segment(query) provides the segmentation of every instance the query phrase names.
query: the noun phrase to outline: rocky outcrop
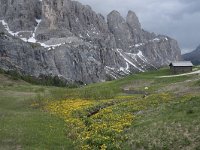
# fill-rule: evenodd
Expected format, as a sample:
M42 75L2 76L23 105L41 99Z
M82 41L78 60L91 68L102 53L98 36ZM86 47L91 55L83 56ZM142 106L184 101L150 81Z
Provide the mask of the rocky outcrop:
M200 44L195 50L190 53L185 54L183 55L183 59L189 61L193 61L191 62L195 65L200 65Z
M25 31L34 30L35 26L37 25L36 18L38 19L41 18L41 13L42 9L41 1L37 0L38 1L32 0L0 0L0 19L4 19L9 25L9 27L12 31L16 32L17 31Z
M142 29L139 20L134 12L129 11L125 20L118 11L112 11L107 17L107 22L101 14L97 14L88 6L83 5L79 2L67 0L21 0L17 1L9 0L0 0L0 67L7 70L12 69L16 69L25 74L37 76L42 74L61 77L71 82L78 81L86 83L97 82L103 81L112 78L117 78L131 73L145 71L153 68L157 68L166 65L171 61L179 60L181 55L177 42L169 37L147 32Z

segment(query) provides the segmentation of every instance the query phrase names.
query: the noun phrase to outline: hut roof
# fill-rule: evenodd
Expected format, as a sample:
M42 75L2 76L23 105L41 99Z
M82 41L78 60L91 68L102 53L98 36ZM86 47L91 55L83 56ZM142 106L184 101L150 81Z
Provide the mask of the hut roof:
M181 66L179 67L192 67L193 65L191 61L179 61L175 62L171 62L169 66L173 66L177 67Z

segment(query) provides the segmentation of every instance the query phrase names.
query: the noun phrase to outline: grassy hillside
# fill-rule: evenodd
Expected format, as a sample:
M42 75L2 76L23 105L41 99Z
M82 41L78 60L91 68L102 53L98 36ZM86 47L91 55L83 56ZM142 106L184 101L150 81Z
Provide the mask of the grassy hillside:
M0 150L21 149L61 149L64 147L67 149L72 147L72 142L66 138L65 133L64 135L66 125L63 120L51 115L48 113L41 110L38 106L34 105L34 101L37 100L37 101L41 100L41 97L52 96L51 91L57 89L52 87L44 87L31 85L23 81L17 80L11 80L13 79L3 75L0 75Z
M15 80L7 75L0 74L0 149L103 149L196 149L200 148L200 137L198 133L200 133L200 77L198 74L194 75L169 78L160 78L157 76L170 75L169 69L159 69L161 70L132 75L122 79L103 83L99 83L73 89L32 85L20 80Z

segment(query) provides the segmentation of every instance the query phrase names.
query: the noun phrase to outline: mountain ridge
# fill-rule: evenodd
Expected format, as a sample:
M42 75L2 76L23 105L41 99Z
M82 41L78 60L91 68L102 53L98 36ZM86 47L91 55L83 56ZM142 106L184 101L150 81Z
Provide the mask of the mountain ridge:
M200 63L200 44L195 50L189 53L187 53L183 55L183 59L189 61L193 61L191 62L195 65L199 65Z
M8 0L8 1L0 0L0 10L2 10L2 15L0 15L0 32L5 33L0 36L1 47L0 56L0 67L6 70L12 69L16 69L25 74L29 74L37 77L42 74L62 77L70 82L79 81L86 83L97 82L103 81L111 78L115 79L128 74L136 72L142 72L154 68L158 68L167 64L171 61L179 60L181 58L180 49L177 42L169 37L148 32L142 29L139 20L133 11L129 11L126 18L122 17L119 12L113 11L107 15L107 22L102 15L94 13L91 7L83 5L79 2L67 0L40 0L21 2ZM19 8L30 8L29 11L20 10ZM29 16L28 18L24 16Z

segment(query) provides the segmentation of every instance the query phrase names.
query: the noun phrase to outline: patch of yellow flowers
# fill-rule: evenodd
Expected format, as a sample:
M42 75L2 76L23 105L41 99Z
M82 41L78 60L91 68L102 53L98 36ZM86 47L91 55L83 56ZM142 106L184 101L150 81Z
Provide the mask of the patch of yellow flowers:
M75 140L79 144L80 148L84 150L95 149L99 149L103 150L107 149L121 149L120 145L126 138L123 133L126 128L130 127L134 120L137 119L137 112L146 110L150 107L157 107L160 103L164 103L169 101L173 99L170 94L160 93L162 94L156 94L148 96L144 98L140 98L140 99L128 96L116 97L116 99L99 101L78 99L72 100L66 100L51 102L44 108L53 114L57 115L65 120L69 130L68 133L68 137ZM118 101L118 102L98 110L90 116L88 116L88 113L92 113L90 111L97 106L102 105L110 101L114 101Z
M120 141L124 140L119 135L126 127L130 126L134 118L132 114L125 112L112 112L114 107L110 106L106 108L99 110L99 112L89 117L87 117L88 112L89 108L92 108L98 105L103 104L110 100L104 101L85 100L79 99L75 100L66 100L51 102L45 107L45 109L58 116L64 119L67 124L69 130L68 137L77 141L81 145L81 149L93 149L95 148L105 150L103 149L107 149L107 144L112 144L115 149L119 148Z

